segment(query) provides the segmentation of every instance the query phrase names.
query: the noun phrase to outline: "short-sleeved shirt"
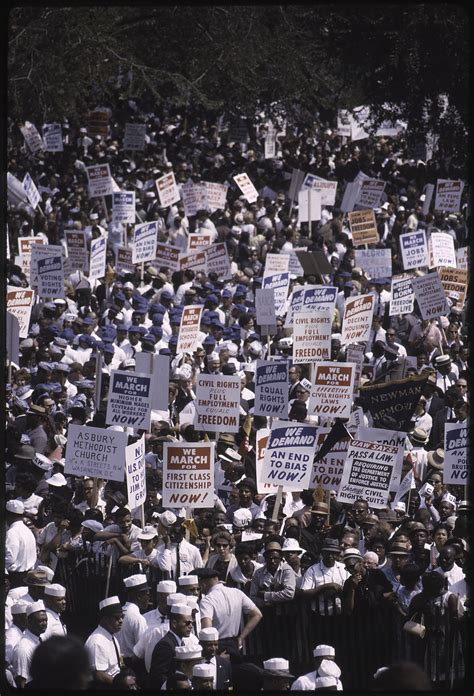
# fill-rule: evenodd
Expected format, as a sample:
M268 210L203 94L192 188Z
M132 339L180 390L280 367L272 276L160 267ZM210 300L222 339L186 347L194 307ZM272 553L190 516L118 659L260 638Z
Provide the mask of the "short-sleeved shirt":
M120 670L119 660L116 654L120 654L120 647L117 640L114 636L101 626L98 626L88 638L85 645L89 653L91 668L96 671L106 672L109 676L114 677Z
M212 626L218 629L220 639L234 637L239 635L241 622L243 615L257 609L255 603L241 591L236 588L229 588L219 583L213 586L209 592L201 599L200 603L201 619L208 618L212 619Z
M127 602L123 607L124 616L122 626L116 636L121 648L121 652L124 657L133 657L133 649L135 645L139 640L147 628L147 623L145 619L140 613L138 606L135 603Z
M14 647L12 657L12 670L14 677L23 677L27 682L31 682L30 667L33 654L36 648L40 643L39 637L34 634L28 629L26 629L21 639Z

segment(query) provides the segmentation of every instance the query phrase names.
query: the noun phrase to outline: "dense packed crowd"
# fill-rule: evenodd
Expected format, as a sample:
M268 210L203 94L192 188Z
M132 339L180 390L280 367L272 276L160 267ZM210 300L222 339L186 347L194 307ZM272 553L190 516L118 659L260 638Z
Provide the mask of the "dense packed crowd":
M86 274L71 267L64 280L65 298L35 299L26 335L19 336L19 363L9 360L6 393L5 665L8 682L21 688L91 688L339 690L359 686L384 689L412 678L419 688L459 686L464 680L465 622L470 610L465 577L469 573L470 507L465 486L443 483L446 423L466 423L469 412L466 308L451 301L449 311L433 320L422 320L419 312L389 315L391 278L372 278L355 264L351 229L340 205L345 188L360 173L386 182L382 202L375 212L380 242L372 247L391 249L393 275L403 273L399 235L418 230L447 232L458 249L468 245L471 221L465 204L458 213L422 212L426 185L455 177L447 161L413 159L404 137L371 137L352 143L328 123L296 124L278 133L275 157L265 159L266 119L250 124L246 146L234 141L224 116L159 109L145 99L110 103L108 136L89 136L85 123L62 123L63 152L31 154L16 123L8 129L8 171L21 182L28 172L42 195L39 207L9 199L7 281L9 288L29 288L29 277L17 254L17 238L34 236L66 249L65 230L85 231L88 247L98 237L106 238L107 264L104 277L90 282ZM376 299L370 337L364 346L360 385L378 384L408 375L428 375L406 432L401 480L412 470L413 483L401 497L393 490L385 508L371 508L365 498L339 502L337 486L268 493L258 477L255 439L260 428L271 427L271 419L254 413L256 360L289 362L287 411L282 420L332 427L336 420L308 414L312 382L311 365L292 362L292 328L286 323L288 304L276 318L276 329L269 337L256 320L255 298L262 281L267 254L290 254L296 249L323 253L332 270L318 275L291 273L288 294L308 283L337 288L332 324L330 361L345 362L347 346L340 339L346 300L371 293ZM130 444L143 432L105 422L112 371L134 371L138 353L169 356L168 410L152 410L150 429L145 432L146 499L142 509L128 507L127 482L75 476L64 469L69 427L75 425L129 433ZM136 224L158 221L158 242L186 250L192 234L211 232L211 243L225 243L231 268L228 278L194 269L174 270L152 261L125 271L116 266L117 249L133 239L133 225L113 222L110 196L89 198L86 166L108 163L119 190L136 192ZM214 507L188 509L162 506L164 444L215 441ZM195 429L196 377L201 374L240 377L241 391L239 432L206 432ZM353 643L351 652L364 668L361 680L354 679L336 627L350 620L361 642L369 625L376 643L380 618L401 627L410 620L425 627L422 641L402 630L383 663ZM163 208L154 181L173 171L178 186L205 181L230 184L224 209L187 216L182 201ZM288 196L294 168L338 184L335 205L322 207L320 221L299 223L298 200ZM64 567L79 575L81 561L104 558L102 594L89 617L76 615ZM202 304L198 343L190 353L176 353L183 308ZM302 644L308 641L298 617L303 616L318 632L304 665L278 636L289 631ZM126 122L146 123L145 150L125 152L121 144ZM231 178L245 171L260 194L250 205ZM352 409L369 428L375 420L363 401L355 396ZM87 596L87 576L74 591ZM402 669L392 666L400 659L410 660Z

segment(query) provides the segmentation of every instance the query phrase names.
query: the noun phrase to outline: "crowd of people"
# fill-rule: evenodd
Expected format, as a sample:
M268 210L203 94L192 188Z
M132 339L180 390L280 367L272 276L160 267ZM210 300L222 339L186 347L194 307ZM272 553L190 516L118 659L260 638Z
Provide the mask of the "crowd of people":
M117 100L104 105L110 116L108 136L88 136L86 122L62 122L63 152L31 154L16 123L8 129L8 171L20 181L29 173L42 197L39 207L9 201L7 286L29 288L29 278L17 254L17 238L34 236L65 248L65 230L85 231L88 242L103 236L108 246L105 277L93 281L73 268L64 279L65 299L35 299L27 334L19 338L19 364L9 361L6 391L5 667L7 683L20 688L82 689L333 690L361 686L375 689L452 687L464 684L465 622L471 610L467 593L471 508L465 487L443 483L445 423L466 423L469 417L467 311L452 302L448 313L436 320L422 320L418 311L390 317L390 278L370 278L355 264L351 230L340 205L345 187L360 172L386 182L382 204L375 212L380 242L373 247L391 249L393 275L403 273L399 236L412 230L445 231L458 249L466 246L471 232L467 204L458 213L422 212L425 186L457 175L443 159L413 160L403 135L348 141L330 123L289 124L278 135L276 156L265 159L266 120L250 123L246 146L232 140L226 119L197 111L157 108L151 99ZM402 475L413 469L415 485L397 501L372 510L365 498L342 504L336 490L308 489L269 495L257 479L255 441L258 429L272 426L269 418L254 414L256 359L289 362L287 421L331 426L334 422L308 415L312 366L292 363L292 329L285 325L286 311L277 317L277 329L268 339L256 320L255 302L268 253L290 254L294 249L323 252L333 272L319 276L291 273L289 293L308 282L337 287L331 342L331 361L346 361L346 346L340 341L345 300L372 292L378 300L361 373L361 385L394 379L400 359L410 358L408 374L429 374L406 434ZM133 370L139 352L170 356L168 411L152 411L151 428L145 433L147 498L141 511L128 506L126 482L74 476L64 470L69 425L128 431L130 444L138 438L131 428L107 425L105 416L112 370ZM127 271L116 268L116 248L133 239L133 224L113 223L110 196L89 198L86 166L107 163L119 188L136 194L136 223L158 221L158 241L186 250L189 236L210 231L213 243L225 242L230 264L229 278L190 269L178 272L151 261ZM192 443L210 440L216 443L214 507L187 510L162 506L163 445L172 442ZM196 431L191 417L197 375L201 374L239 375L242 384L239 432ZM182 202L161 208L155 180L172 171L179 186L204 181L230 184L224 209L187 216ZM336 205L323 206L319 222L299 223L297 200L290 199L289 188L294 168L337 183ZM395 627L412 620L425 628L422 640L403 631L382 664L365 651L362 682L351 675L368 626L372 629L381 612ZM64 568L80 573L80 559L104 558L103 593L89 617L76 615ZM183 307L202 304L199 342L192 353L176 353ZM301 644L310 640L299 619L303 614L318 633L305 666L280 638L290 632ZM146 123L145 150L125 152L121 144L126 122ZM231 177L246 172L260 194L250 205ZM354 619L355 641L346 657L337 628ZM353 410L363 408L363 425L372 426L372 415L354 398ZM88 577L74 591L88 594ZM95 384L98 368L102 377L99 394ZM404 651L418 640L422 650Z

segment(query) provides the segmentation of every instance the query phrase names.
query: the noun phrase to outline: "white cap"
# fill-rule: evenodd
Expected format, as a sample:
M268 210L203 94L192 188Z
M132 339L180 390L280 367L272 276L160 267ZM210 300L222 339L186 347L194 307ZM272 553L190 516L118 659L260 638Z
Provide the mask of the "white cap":
M28 607L30 603L20 599L20 600L13 605L12 604L11 610L11 614L13 615L26 614L27 610Z
M310 392L311 392L312 384L308 379L304 378L302 378L299 383L300 385L305 391Z
M57 597L61 597L59 598L65 597L66 593L66 588L58 583L55 583L45 587L44 594L50 596Z
M193 666L192 673L192 677L210 678L214 678L214 669L212 665L207 663L202 663Z
M400 501L393 506L393 510L395 511L399 511L405 513L406 511L406 506L404 502Z
M198 608L198 599L199 598L194 595L188 595L190 596L186 596L186 603L187 605L191 610L192 611Z
M331 656L335 657L335 649L331 646L322 644L317 646L316 646L313 651L313 655L314 657L323 656Z
M90 519L86 520L84 520L81 524L81 526L95 532L96 533L102 531L103 531L103 524L98 521Z
M109 606L118 604L121 605L121 604L120 600L118 596L111 596L99 602L99 610L101 610Z
M263 669L270 671L289 671L289 661L283 658L274 657L276 658L271 658L263 662Z
M234 512L233 517L233 524L237 527L244 527L248 525L252 520L252 514L249 509L245 508L239 508Z
M297 540L292 538L288 538L283 541L282 551L291 551L304 552L304 549L301 548Z
M44 572L47 576L48 582L51 583L53 579L55 572L49 567L44 565L40 565L40 564L35 566L34 570L39 570Z
M28 616L32 615L31 614L46 610L46 608L43 601L39 600L37 601L29 604L26 610L27 617Z
M330 676L324 676L320 677L317 677L315 681L314 690L328 687L337 686L338 682L337 678Z
M318 669L318 673L322 676L327 676L337 678L339 678L341 674L341 671L339 667L335 662L331 660L323 659Z
M48 479L47 480L47 484L52 486L61 487L67 485L67 481L63 474L59 473L56 473Z
M375 672L373 676L375 680L376 679L379 678L382 674L388 670L388 667L384 666L382 667L381 667Z
M172 512L168 510L167 510L162 513L158 515L158 518L163 525L163 526L167 527L173 525L177 520L177 519L176 515Z
M153 526L149 525L150 526L144 526L143 528L137 536L138 541L139 540L150 540L154 538L154 537L158 535L158 531Z
M343 556L343 560L347 560L346 559L351 557L362 558L361 554L358 548L352 547L344 550Z
M147 586L147 578L145 574L135 574L123 579L124 586L129 589L140 587L143 585Z
M186 595L185 595L181 593L175 592L170 594L169 594L167 598L167 606L171 606L179 604L187 602L186 601Z
M198 585L199 584L197 575L183 575L185 576L180 576L178 579L178 586L183 587L181 586L185 586Z
M179 604L173 604L171 608L171 614L173 614L192 617L190 616L192 616L190 607L186 604L182 603L177 603Z
M225 455L230 459L236 461L241 461L242 459L241 455L237 452L232 449L233 448L228 447L224 452Z
M6 504L6 510L9 512L20 515L23 515L25 511L24 504L19 500L9 500Z
M198 637L200 641L215 641L219 639L219 634L218 630L214 627L206 627L208 628L203 628L198 632Z
M158 583L156 588L158 593L162 593L171 594L176 593L176 589L177 589L175 581L169 580L163 580Z

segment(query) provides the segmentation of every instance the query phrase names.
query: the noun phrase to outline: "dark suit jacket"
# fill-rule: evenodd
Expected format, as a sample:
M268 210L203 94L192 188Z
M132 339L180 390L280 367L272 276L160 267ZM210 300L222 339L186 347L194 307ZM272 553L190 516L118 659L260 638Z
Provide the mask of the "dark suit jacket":
M156 645L153 651L150 669L149 679L149 683L152 684L154 689L160 689L162 685L168 677L172 675L174 671L174 665L175 649L178 643L174 635L169 631Z
M225 657L216 656L216 690L228 690L232 685L232 673L230 659Z
M437 411L433 419L432 427L428 443L429 449L432 450L444 446L444 427L447 419L448 411L448 407L443 407Z
M432 398L429 409L428 408L428 413L433 419L438 411L444 407L444 399L435 393Z

